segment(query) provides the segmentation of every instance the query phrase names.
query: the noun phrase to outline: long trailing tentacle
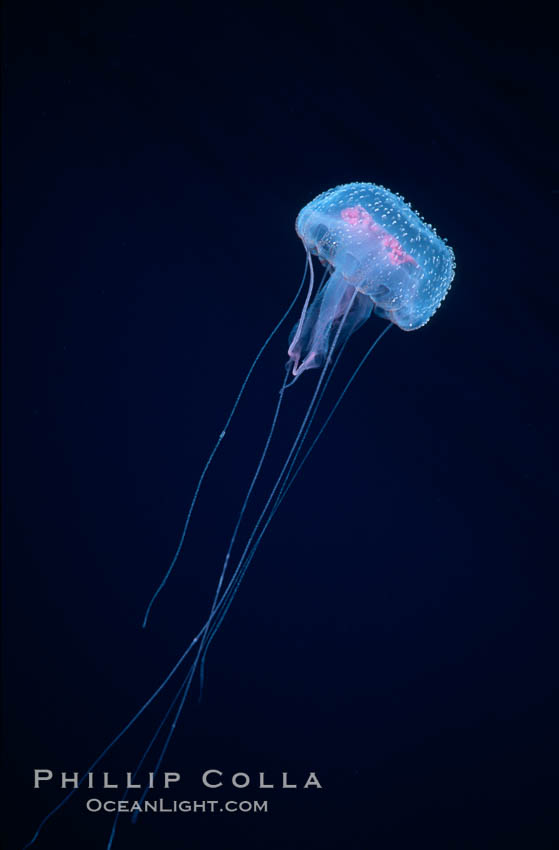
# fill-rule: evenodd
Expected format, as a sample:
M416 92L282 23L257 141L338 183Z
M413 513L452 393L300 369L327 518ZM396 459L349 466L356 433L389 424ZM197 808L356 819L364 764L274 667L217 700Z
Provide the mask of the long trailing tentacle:
M251 495L258 478L273 436L279 415L288 378L288 372L286 369L285 375L268 434L255 471L246 494L229 544L212 603L211 609L205 625L202 630L202 636L200 640L198 652L182 686L184 690L170 730L161 749L153 774L155 776L159 769L168 747L175 728L183 709L195 673L200 661L206 633L211 626L217 608L220 602L220 595L232 550ZM149 786L145 786L140 800L141 805L149 790ZM163 723L155 734L157 738ZM152 745L153 740L148 746L148 752ZM201 677L201 688L204 682ZM146 750L143 758L148 754Z
M250 484L239 514L227 551L218 584L209 618L211 620L218 602L219 596L233 548L237 538L238 532L255 485L259 475L270 445L277 421L281 404L285 390L292 382L288 383L288 378L286 374L280 393L270 430L267 437L264 449L258 462L256 470ZM333 371L339 360L347 342L347 338L341 347L315 404L315 408L308 422L299 447L291 463L290 470L296 461L297 457L311 425L321 400L331 378ZM301 328L313 287L314 275L311 256L306 254L311 271L311 277L307 296L300 321L295 336L300 333ZM319 292L321 291L330 270L326 268L319 285ZM203 672L202 670L200 690L203 686ZM350 306L349 304L347 312L349 312Z
M353 372L302 459L293 473L293 459L286 471L286 476L268 516L249 551L245 546L245 553L218 602L214 605L205 625L199 634L201 638L197 655L164 717L151 740L136 770L135 776L162 730L179 698L180 703L154 769L154 776L159 769L185 704L197 667L202 664L209 647L230 607L242 580L270 523L286 495L361 369L380 340L392 326L388 323L374 341ZM319 393L315 392L308 409L312 411L306 424L304 420L299 432L300 438L298 448L294 454L294 463L300 451L326 387L324 385ZM140 799L140 805L146 798L150 786L146 786ZM116 822L115 818L115 822L107 850L111 848ZM332 367L334 368L341 354L341 350ZM335 349L335 340L330 351ZM277 409L273 425L277 418ZM267 440L265 452L269 444Z
M133 725L153 702L173 677L184 661L199 641L207 627L206 623L191 642L162 682L131 719L100 753L84 772L75 787L70 790L57 805L44 816L31 839L22 849L25 850L34 844L46 823L65 805L83 783L87 777Z
M159 769L182 711L198 666L203 666L206 654L237 592L247 569L272 519L314 447L370 353L391 325L387 326L377 338L361 360L297 468L292 472L334 369L345 345L340 349L330 372L329 367L345 319L351 307L353 298L348 305L335 337L312 398L291 450L263 510L256 523L234 572L221 594L228 563L245 510L268 449L278 416L284 391L288 385L284 380L268 438L239 515L218 583L210 614L202 627L156 690L86 770L77 784L42 820L32 838L25 846L24 850L34 844L47 821L69 800L91 772L147 709L170 681L194 648L198 646L196 656L171 703L138 764L134 776L138 773L178 702L173 721L157 760L154 775ZM174 561L178 557L194 505L204 477L236 409L253 369L268 343L284 321L295 302L295 298L288 310L264 344L247 375L222 433L219 438L199 480ZM146 613L145 624L152 605L174 566L173 562L164 581L154 595ZM115 817L107 850L112 846L117 821ZM141 799L142 802L150 789L146 786ZM304 277L296 297L304 284Z
M295 305L303 288L308 268L310 269L310 281L308 299L312 290L314 277L311 258L307 253L304 274L297 292L289 306L261 347L251 365L242 383L232 408L212 450L204 466L195 488L175 553L163 578L155 590L145 611L142 627L146 627L152 607L168 580L180 555L199 494L207 473L235 414L246 387L256 366L270 342L284 323Z
M335 336L310 403L293 445L263 510L258 519L246 545L239 563L241 565L252 546L252 542L257 531L280 484L307 424L317 398L319 394L341 331L345 320L356 296L355 292L348 304ZM210 613L200 641L197 654L188 674L186 683L170 729L161 749L153 774L155 776L158 772L185 704L196 669L204 653L205 645L205 636L211 626L217 610L220 606L219 594L216 592ZM223 597L230 596L225 603L225 608L218 618L220 624L240 586L239 580L232 587L233 576L224 592ZM275 426L286 384L286 378L284 378L271 429L262 456L262 461L266 452ZM144 800L149 790L149 786L145 786L140 802ZM218 585L220 589L226 563L220 575ZM260 471L260 463L254 476Z
M191 669L182 682L163 718L160 722L136 767L130 779L130 785L134 782L145 761L157 739L161 733L170 716L186 685ZM113 842L121 812L117 811L114 817L111 831L106 850L110 850ZM127 787L119 802L127 799L130 787ZM137 812L135 812L131 821L135 822L137 818Z
M247 569L250 564L269 525L287 493L290 489L343 399L363 366L376 346L393 325L389 322L375 339L353 372L308 449L291 477L287 477L255 542L245 558L240 561L223 596L219 617L213 625L210 633L204 642L202 661L203 661L210 645L224 619ZM228 600L224 599L227 592Z
M298 458L323 397L336 367L341 357L349 338L347 338L342 345L328 373L321 390L314 404L314 408L300 440L299 445L293 456L286 472L276 500L276 506L281 501L292 469ZM210 645L227 611L223 612L217 623L212 624L212 633L208 638L200 661L200 698L203 687L206 655ZM242 560L238 564L233 577L235 583L231 582L227 589L229 595L237 589L255 552L256 545L248 556L249 560L245 565ZM225 592L220 601L222 610L225 603ZM285 386L290 387L293 381Z
M308 422L314 414L315 404L321 399L321 392L335 349L346 319L354 302L357 292L355 291L349 300L329 350L312 397L287 458L279 474L263 509L256 522L233 575L228 588L225 592L229 597L225 602L216 624L212 624L211 641L219 628L237 592L246 571L243 567L243 562L252 548L254 539L278 490L282 487L294 456L298 451L302 440L306 435ZM209 642L204 638L201 642L199 652L202 656L202 667L204 662ZM259 535L259 542L264 532ZM270 524L266 521L265 528Z
M261 347L250 368L243 382L224 426L207 460L196 486L176 552L164 577L151 599L144 616L143 627L146 626L152 606L168 579L180 554L192 515L203 481L236 411L247 384L257 364L270 342L287 318L298 300L305 282L308 268L312 259L307 255L304 274L296 294L289 306ZM22 849L26 850L34 844L46 823L65 805L83 783L87 777L118 742L145 712L169 682L201 638L206 634L210 622L208 618L202 627L165 678L158 687L120 731L106 746L85 771L75 787L70 790L55 807L48 812L40 822L30 841ZM326 276L325 272L322 283Z
M240 560L220 598L219 593L224 581L224 574L234 541L230 544L210 614L202 632L197 655L170 708L149 745L150 750L180 695L180 702L152 774L158 772L185 704L197 667L202 667L209 647L230 607L253 557L273 517L331 419L358 373L375 347L391 326L387 325L377 337L355 369L306 453L294 472L292 470L307 435L318 406L324 393L327 373L345 319L353 303L351 298L336 334L310 403L291 450L273 489L246 545ZM284 379L272 426L260 461L250 486L234 533L235 537L255 482L261 468L275 425L286 383ZM258 534L259 527L277 490L277 496ZM145 786L140 801L141 805L149 791L149 786ZM340 351L333 366L339 360ZM200 674L203 683L203 669Z
M215 611L219 603L221 590L226 574L229 562L238 534L244 516L251 496L261 471L264 462L274 433L288 380L288 372L286 368L284 380L280 391L273 418L266 440L248 489L243 502L230 540L213 600L207 623L208 628L213 618ZM200 680L200 696L203 688L203 671L202 669Z

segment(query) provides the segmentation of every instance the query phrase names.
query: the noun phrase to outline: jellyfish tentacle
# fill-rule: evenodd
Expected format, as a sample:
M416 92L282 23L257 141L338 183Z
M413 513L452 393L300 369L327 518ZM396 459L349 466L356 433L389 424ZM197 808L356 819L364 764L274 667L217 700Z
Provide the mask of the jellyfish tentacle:
M236 584L234 588L227 589L232 596L227 608L223 608L217 623L213 625L212 630L206 641L202 661L203 665L208 647L218 630L232 600L244 576L269 525L282 502L333 416L341 402L363 366L376 346L392 326L392 322L388 322L369 348L346 383L345 386L307 451L290 479L289 472L266 521L246 558L239 564L233 578ZM332 367L331 374L336 365L343 350L342 347Z
M201 638L200 647L213 618L218 602L230 558L243 517L269 448L278 419L288 374L286 369L285 377L265 444L259 459L257 466L241 508L228 548L222 568L209 617L195 639L197 643ZM147 746L137 766L132 778L134 779L161 732L183 690L185 691L181 706L175 718L173 728L177 721L191 684L200 656L199 652L189 670L171 704ZM120 812L117 812L113 821L113 825L106 850L110 850L112 845ZM165 742L164 747L159 757L155 771L158 769L170 740L170 736ZM144 789L140 803L144 800L149 790L149 786ZM128 797L128 788L120 799L123 801ZM137 819L137 811L132 818L134 823Z
M166 723L186 684L188 674L186 675L174 697L163 718L159 724L136 767L131 777L130 784L134 781L142 767L144 762L160 734ZM114 839L118 822L121 812L117 811L114 818L106 850L110 850ZM128 787L118 802L126 801L130 788ZM139 812L135 812L132 817L132 822L135 823Z
M282 502L354 380L375 347L391 326L389 322L370 347L352 374L306 453L292 475L291 471L307 434L330 377L341 355L343 348L339 351L328 376L324 377L337 342L341 326L332 345L330 355L321 371L321 375L299 433L301 442L285 464L278 479L283 481L271 510L255 540L256 526L237 566L220 598L202 627L159 686L129 721L85 771L78 783L41 821L32 838L25 846L24 850L34 844L49 819L66 804L90 773L143 714L169 682L193 649L198 643L198 651L194 660L142 757L137 767L137 772L153 746L181 695L181 701L155 769L159 768L181 713L198 666L202 667L208 650L230 607L246 572L269 525ZM274 490L260 518L262 520L274 494ZM115 834L112 830L108 848L110 848ZM150 788L145 788L143 800ZM296 437L294 445L300 442Z
M201 660L204 661L207 650L205 636L211 626L218 609L224 604L223 610L219 616L217 627L212 630L212 640L219 628L240 586L240 581L234 584L235 575L242 565L246 555L250 551L255 534L278 488L307 422L321 388L323 380L331 361L331 357L336 345L343 326L343 321L350 310L356 293L354 293L348 304L343 318L338 328L333 342L301 426L285 463L262 512L249 538L237 567L220 600L216 595L201 639L196 657L187 675L187 681L171 727L163 745L158 759L153 771L154 778L158 772L181 714L197 668ZM286 379L284 378L279 402L276 408L278 414L281 400L285 387ZM146 786L140 800L142 802L150 789Z
M331 274L332 270L331 266L327 265L325 268L316 293L317 298L322 292L326 283L327 279ZM311 261L312 263L312 256Z
M48 821L63 807L81 786L86 778L129 730L153 702L173 677L192 650L199 642L207 626L207 623L192 640L187 648L160 684L134 715L86 769L76 785L64 796L62 800L43 817L30 841L24 845L23 850L26 850L34 844Z
M142 628L146 627L153 605L167 582L181 553L194 508L196 504L203 482L237 409L242 396L255 368L267 347L273 338L286 320L296 303L303 288L307 273L307 267L311 269L311 277L309 289L309 294L312 290L313 282L312 264L308 253L305 265L305 271L298 290L295 296L287 309L259 350L248 371L242 383L230 413L204 466L195 488L175 553L163 578L151 597L145 612L142 624Z
M327 377L316 401L311 415L297 449L287 470L277 498L271 514L266 522L265 527L244 562L240 562L236 568L235 573L222 598L220 603L223 612L223 604L226 595L236 591L254 555L262 537L283 498L286 488L289 484L289 477L299 455L320 404L336 367L348 341L348 336L343 343L328 373ZM208 637L206 647L202 655L200 667L200 697L203 685L205 662L207 651L212 640L218 630L227 611L220 614L217 624L213 624L211 633ZM295 382L296 378L286 385L286 389Z
M310 252L307 250L306 258L310 273L310 283L297 328L294 336L288 348L288 356L291 358L294 354L294 349L298 342L302 332L302 330L309 305L311 299L314 281L314 269Z
M203 671L203 662L205 658L204 645L204 639L224 598L229 594L231 581L220 598L220 595L232 551L251 495L263 465L275 430L281 407L289 373L286 369L284 378L269 431L255 471L244 499L228 548L219 578L211 609L206 623L198 634L199 644L198 652L176 696L144 752L137 769L138 770L158 737L168 718L180 694L182 695L170 729L162 747L153 772L154 777L158 772L185 704L196 671L202 660L202 666L200 670L200 693L202 692L204 676ZM116 827L117 818L115 818L107 850L111 847ZM144 789L139 801L140 806L149 792L149 784ZM236 593L238 586L233 590ZM134 821L138 818L135 814Z
M246 570L243 570L243 563L252 546L255 537L278 490L282 485L286 471L289 469L292 458L297 450L316 402L320 397L320 393L331 362L333 353L335 349L346 319L357 295L358 291L354 290L349 299L329 350L316 387L298 432L293 443L287 458L279 474L263 509L257 520L246 544L236 569L222 598L229 597L224 603L223 609L219 616L218 621L212 628L211 637L208 643L204 637L199 645L202 656L201 668L203 669L209 644L217 632L238 590ZM236 576L240 579L233 586ZM259 542L263 535L263 531L258 538ZM266 521L265 528L270 524Z
M46 823L66 804L82 784L89 773L94 769L148 708L169 682L198 642L202 643L215 612L212 605L212 613L163 681L128 722L88 767L75 787L42 819L30 841L22 849L26 850L34 844ZM296 295L286 311L260 349L246 376L224 427L208 459L198 482L175 555L163 580L152 597L145 614L143 624L145 628L153 604L164 586L180 554L195 504L205 476L237 408L243 393L257 363L269 343L289 315L300 295L306 278L307 266L310 261L308 257L304 274ZM194 675L199 659L198 654L193 665L192 676ZM224 577L220 581L221 587Z
M274 430L284 392L295 382L296 378L287 383L287 373L286 373L270 431L267 438L265 446L241 509L227 552L215 596L216 605L213 605L208 620L209 625L218 606L217 603L232 550L235 543L239 528L251 495L269 447ZM346 337L333 365L328 374L327 378L316 402L314 410L307 426L300 445L292 461L287 474L287 478L300 452L301 445L304 441L334 370L350 337ZM201 699L204 681L205 651L201 658L200 673L199 698ZM326 267L319 284L317 295L323 290L331 270ZM312 290L312 280L311 280L301 319L297 330L301 328ZM313 276L312 258L307 253L307 259L311 269L311 276ZM290 370L291 364L288 360L286 368ZM348 314L351 307L351 303L347 310ZM335 341L331 349L334 350Z
M351 375L305 454L292 475L291 471L296 462L332 375L347 343L347 338L335 359L314 404L314 408L307 423L298 447L290 464L276 499L262 528L250 550L240 562L218 603L212 607L209 618L198 634L197 638L209 632L206 638L202 637L198 654L146 749L132 777L134 779L168 719L181 694L183 698L175 717L174 724L158 760L156 771L159 768L182 710L197 667L199 664L201 688L203 687L205 658L210 645L221 625L239 588L245 574L269 525L282 502L355 379L376 346L392 326L389 321L361 359ZM118 812L115 817L107 850L111 848L118 818ZM144 800L150 788L145 787L140 802ZM279 413L277 408L273 422L272 433ZM270 433L263 455L267 450L271 437ZM223 585L224 573L221 574L219 585ZM137 820L138 812L133 815L133 823ZM333 352L336 342L334 341L331 351Z
M227 550L207 623L208 629L212 620L217 606L230 559L238 534L243 519L251 496L259 476L269 448L275 429L279 415L285 391L289 372L286 368L283 382L275 409L271 426L268 432L264 447L259 458L256 469L250 483L239 513ZM203 689L203 667L200 676L200 699ZM203 642L206 632L204 630Z
M152 773L153 779L158 773L162 762L164 758L178 721L182 713L197 667L200 655L200 649L195 660L191 666L187 675L178 693L182 694L169 731L162 747L158 758ZM150 789L150 785L148 783L145 787L139 800L140 806L145 799Z

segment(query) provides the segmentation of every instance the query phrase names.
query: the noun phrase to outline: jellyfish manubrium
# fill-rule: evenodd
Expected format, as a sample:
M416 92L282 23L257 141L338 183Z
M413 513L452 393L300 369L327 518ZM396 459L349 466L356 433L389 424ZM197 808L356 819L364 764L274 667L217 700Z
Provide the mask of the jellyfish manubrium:
M453 280L455 267L453 250L401 197L381 186L369 183L349 183L322 193L300 211L295 225L306 251L305 273L297 294L258 352L242 384L234 404L199 477L174 557L147 607L143 623L145 628L153 605L169 579L182 550L201 486L236 412L248 382L265 349L288 318L304 288L308 273L308 286L301 314L289 337L287 366L274 413L253 475L239 512L219 575L209 614L162 683L80 777L78 784L43 819L26 848L35 842L44 825L71 797L112 748L172 682L179 683L132 776L131 786L143 769L157 775L197 674L201 693L207 652L227 613L268 526L338 406L378 342L394 324L406 332L418 329L429 321L445 297ZM295 438L266 501L233 566L231 562L245 512L275 432L285 393L306 370L319 369L318 377ZM329 381L351 335L374 313L387 321L355 369L313 437L311 429ZM138 798L126 807L136 821L152 784L146 784ZM324 269L321 281L315 293L313 260L316 256ZM119 816L116 812L106 847L111 849ZM120 799L126 801L128 789Z

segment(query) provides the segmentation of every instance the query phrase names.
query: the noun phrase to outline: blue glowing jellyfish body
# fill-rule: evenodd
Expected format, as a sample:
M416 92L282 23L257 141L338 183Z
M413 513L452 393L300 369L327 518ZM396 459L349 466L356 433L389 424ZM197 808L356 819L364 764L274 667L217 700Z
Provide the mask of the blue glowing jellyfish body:
M349 183L321 194L301 210L295 226L307 252L305 274L296 295L259 350L244 379L231 410L198 479L175 553L147 608L143 623L145 627L155 601L165 586L183 550L186 536L202 484L237 410L251 376L265 350L289 317L309 277L308 288L300 316L289 338L288 361L278 398L246 495L240 507L220 571L210 609L196 633L159 686L80 777L77 788L158 697L175 685L172 695L131 777L134 783L148 764L154 776L158 772L196 676L202 689L206 654L234 599L271 521L358 373L382 337L394 324L407 332L425 326L444 298L454 277L454 257L451 248L399 196L382 187L368 183ZM268 455L286 393L304 371L321 367L300 421L300 426L257 518L234 557L248 503ZM351 335L374 313L387 321L353 371L316 433L311 430L333 373ZM46 822L76 793L73 787L53 810L44 817L27 847L34 843ZM317 292L314 287L313 256L325 267ZM111 848L120 812L116 813L106 848ZM146 782L139 800L140 807L153 784Z
M451 248L412 209L401 197L380 186L368 183L352 183L337 187L320 195L302 209L297 218L296 229L307 250L332 270L327 286L309 310L296 342L291 342L290 355L294 362L294 375L321 364L328 349L329 334L339 316L343 315L350 292L356 289L355 302L345 322L345 337L374 312L408 332L426 324L446 296L454 275L454 257Z

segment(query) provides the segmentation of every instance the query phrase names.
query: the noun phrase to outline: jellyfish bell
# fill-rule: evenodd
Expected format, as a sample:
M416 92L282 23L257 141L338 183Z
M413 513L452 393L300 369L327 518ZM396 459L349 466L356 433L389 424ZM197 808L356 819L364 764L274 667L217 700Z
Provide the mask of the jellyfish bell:
M291 373L296 377L305 370L321 366L343 318L339 341L343 343L373 312L408 332L424 326L440 305L451 285L455 267L453 251L437 234L402 198L383 187L369 183L349 183L322 193L302 209L296 220L296 230L304 245L309 257L316 256L330 273L328 280L302 315L291 335L288 355L293 364Z

